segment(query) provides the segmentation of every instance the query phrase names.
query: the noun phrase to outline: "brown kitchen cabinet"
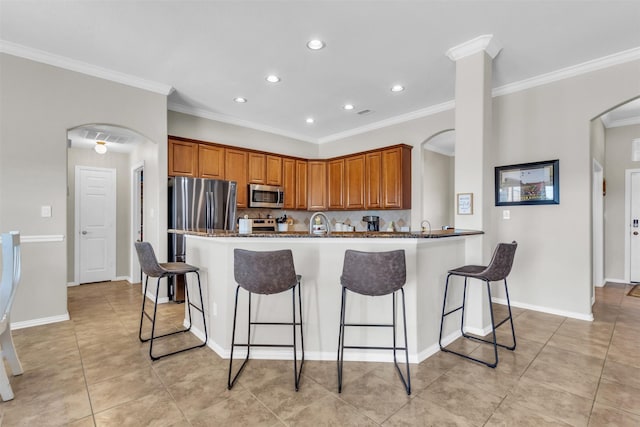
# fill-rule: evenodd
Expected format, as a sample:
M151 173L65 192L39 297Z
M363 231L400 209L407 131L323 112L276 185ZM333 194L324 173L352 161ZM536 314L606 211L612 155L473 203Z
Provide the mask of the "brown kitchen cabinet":
M225 151L225 179L228 180L237 182L237 202L236 204L238 208L248 208L248 187L247 174L248 152L243 150L229 149L228 147Z
M351 156L344 159L344 184L343 188L344 194L344 205L345 209L364 209L365 203L365 155L357 155L355 156Z
M266 184L266 158L265 154L258 153L252 152L248 152L248 159L247 178L249 183L260 184Z
M364 209L380 209L382 205L381 198L381 194L382 166L381 162L382 154L379 150L375 152L367 153L365 156L365 178L364 182L365 188L365 202Z
M296 209L296 160L289 158L282 158L282 184L284 191L284 198L283 209Z
M225 179L225 150L223 147L206 144L198 144L198 162L199 168L198 177L210 179Z
M169 138L168 143L168 176L178 176L197 177L198 173L198 144L192 142L177 140Z
M326 210L328 205L327 200L327 162L323 160L310 160L307 162L308 172L308 199L307 210Z
M283 179L283 161L282 157L273 155L266 154L266 176L265 181L267 185L282 186L283 184L282 177Z
M296 177L295 200L295 209L306 210L308 205L308 161L304 160L296 160L295 164L296 166ZM286 199L286 193L285 196Z
M328 174L327 188L328 192L328 209L345 209L344 196L345 168L345 159L334 159L327 162Z
M411 209L411 147L403 145L387 149L381 151L382 178L381 183L382 209Z

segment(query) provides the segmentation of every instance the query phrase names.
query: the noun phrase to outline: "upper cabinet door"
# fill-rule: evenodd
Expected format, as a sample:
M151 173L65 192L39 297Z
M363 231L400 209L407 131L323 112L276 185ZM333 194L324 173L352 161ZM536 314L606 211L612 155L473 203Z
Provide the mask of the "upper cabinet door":
M296 185L295 208L301 210L306 210L308 205L308 162L305 160L295 160L296 168ZM285 192L285 201L287 196Z
M381 189L382 193L382 209L411 209L411 147L407 146L400 146L395 148L387 149L382 151L382 185Z
M249 183L262 184L266 184L266 158L264 154L249 152L248 155L248 179Z
M307 210L327 210L327 161L310 160L308 163L308 201Z
M328 161L328 209L345 209L344 196L344 175L345 163L344 159L339 159L335 160Z
M213 179L225 179L225 148L206 144L199 144L199 154L198 158L199 168L199 172L198 176L202 178Z
M282 171L283 169L282 185L284 189L284 198L283 209L296 209L296 159L284 158L282 161Z
M283 161L282 157L273 155L266 155L266 185L281 186L283 185L282 175L283 177Z
M198 144L192 142L169 139L168 150L168 176L178 176L197 177L198 171Z
M344 160L345 164L344 190L345 196L345 209L364 209L365 191L365 155L357 155L355 156L349 157Z
M366 165L365 170L365 209L380 209L382 205L381 200L381 191L382 167L381 160L382 154L379 150L375 152L367 153L365 156Z
M237 208L244 208L248 207L248 194L247 171L247 160L248 156L246 151L226 148L225 153L225 168L226 170L225 179L228 180L237 182Z

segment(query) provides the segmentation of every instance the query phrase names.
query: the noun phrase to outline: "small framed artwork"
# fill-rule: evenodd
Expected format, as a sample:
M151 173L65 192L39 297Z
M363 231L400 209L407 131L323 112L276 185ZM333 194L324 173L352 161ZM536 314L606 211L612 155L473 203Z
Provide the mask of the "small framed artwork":
M473 215L473 193L457 193L457 215Z
M496 167L495 172L495 206L522 205L559 204L559 160L546 161Z

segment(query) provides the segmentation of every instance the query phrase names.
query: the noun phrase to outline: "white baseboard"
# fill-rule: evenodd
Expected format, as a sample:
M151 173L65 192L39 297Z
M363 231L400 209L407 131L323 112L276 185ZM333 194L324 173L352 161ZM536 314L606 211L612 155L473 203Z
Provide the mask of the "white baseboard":
M158 304L162 304L170 302L168 297L161 297L159 298L158 299ZM146 296L151 302L155 301L155 297L154 295L148 292L147 291Z
M132 283L132 280L130 276L118 276L112 280L115 281L128 281L126 282Z
M511 306L545 313L567 317L575 319L589 321L593 321L594 319L592 314L587 314L572 312L561 310L540 306L533 305L524 303L517 302L511 301ZM492 301L503 305L507 305L506 299L498 298L492 298Z
M48 324L71 320L68 312L63 315L55 316L44 318L35 319L26 321L16 322L11 322L11 330L15 330Z
M605 283L607 282L625 284L629 284L630 282L626 280L622 279L609 278L605 278Z
M68 282L67 285L67 287L72 287L81 285L77 282Z

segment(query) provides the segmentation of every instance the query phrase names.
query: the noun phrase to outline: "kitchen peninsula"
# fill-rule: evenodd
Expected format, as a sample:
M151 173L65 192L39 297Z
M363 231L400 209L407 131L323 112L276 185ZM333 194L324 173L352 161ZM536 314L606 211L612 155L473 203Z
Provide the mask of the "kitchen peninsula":
M405 284L409 357L411 363L418 363L439 350L438 337L445 279L448 270L465 264L465 244L479 238L482 232L465 230L445 230L427 234L419 233L334 233L327 235L314 235L299 232L238 235L232 232L186 233L186 261L200 268L205 304L205 315L209 332L208 345L222 357L229 358L236 283L234 279L234 248L262 251L292 249L297 274L302 275L302 297L305 357L310 360L334 360L336 356L341 292L340 278L345 250L380 251L404 249L406 257L407 279ZM347 303L350 322L391 322L391 297L372 297L350 294ZM254 295L252 299L253 319L281 322L291 321L291 293L266 296ZM386 330L381 331L376 328L360 328L346 335L348 345L389 345L391 334ZM345 352L345 360L378 361L392 361L392 353L388 351L365 351L352 350ZM259 337L269 336L266 342L291 343L290 327L260 326ZM291 350L253 348L252 358L279 359L291 359ZM246 334L246 292L241 292L238 313L238 331ZM452 320L445 330L445 344L460 335ZM452 302L462 298L462 286L455 286L450 292ZM195 320L192 331L202 338L203 327ZM197 290L190 282L189 291L193 296Z

